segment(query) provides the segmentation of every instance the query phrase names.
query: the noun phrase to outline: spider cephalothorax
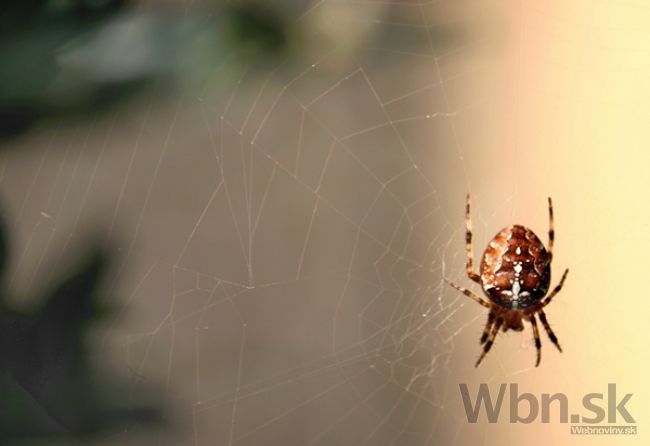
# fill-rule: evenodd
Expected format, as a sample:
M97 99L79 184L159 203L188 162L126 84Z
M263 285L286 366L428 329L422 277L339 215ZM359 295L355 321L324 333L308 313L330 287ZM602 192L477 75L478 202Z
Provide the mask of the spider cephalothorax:
M526 319L531 323L537 352L536 367L541 361L541 344L535 315L537 314L551 341L562 351L556 336L550 327L543 309L561 289L568 273L568 268L564 273L558 285L547 295L550 286L552 251L554 239L552 200L548 198L549 212L549 240L547 250L537 236L529 229L520 225L509 226L499 231L489 243L483 255L480 267L480 275L473 270L472 238L470 211L470 197L468 194L466 208L466 267L469 278L480 284L488 300L482 299L469 290L447 280L448 283L489 310L488 318L480 341L484 349L476 363L477 367L491 347L500 327L504 331L511 329L519 331L523 330L522 320Z

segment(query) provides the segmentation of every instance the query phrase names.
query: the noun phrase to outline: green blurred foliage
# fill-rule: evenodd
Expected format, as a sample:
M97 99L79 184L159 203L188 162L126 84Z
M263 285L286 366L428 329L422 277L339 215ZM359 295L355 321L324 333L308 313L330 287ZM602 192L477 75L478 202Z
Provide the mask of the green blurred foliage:
M136 424L149 424L160 421L160 410L152 406L129 407L124 401L116 401L116 388L123 388L125 383L106 373L100 373L91 359L87 335L106 314L107 310L100 302L102 282L109 264L110 257L107 251L99 246L88 251L78 264L69 268L70 274L58 281L58 285L42 293L37 307L29 309L15 309L8 306L5 271L8 263L8 244L2 224L0 231L0 337L0 445L33 439L45 440L97 435L114 431Z
M207 5L204 10L196 9L181 17L173 11L138 10L126 0L12 0L4 3L0 19L0 139L19 136L41 119L57 119L69 116L88 116L120 103L150 86L169 81L165 91L173 91L175 83L202 76L186 72L208 73L228 55L236 54L243 63L254 63L282 56L288 47L287 20L268 4L250 1Z
M287 22L274 10L263 4L256 4L250 3L238 3L230 4L224 11L224 24L228 31L228 43L243 55L254 58L261 57L273 58L282 55L288 46Z
M16 310L6 304L5 272L8 262L8 245L3 224L0 228L0 297L0 340L0 444L35 438L63 438L67 436L92 435L114 431L136 423L151 423L160 421L159 410L152 406L126 407L123 402L115 401L115 393L110 389L120 385L119 381L98 373L89 353L87 334L106 313L99 300L102 281L109 264L109 253L101 247L92 248L77 266L71 267L68 277L60 279L58 285L43 293L36 308Z
M15 0L4 2L0 14L0 109L0 137L10 137L22 133L36 120L51 113L54 106L51 102L48 90L60 74L60 67L57 61L57 54L65 44L89 34L102 23L122 9L126 4L125 0L107 0L103 1L83 0Z

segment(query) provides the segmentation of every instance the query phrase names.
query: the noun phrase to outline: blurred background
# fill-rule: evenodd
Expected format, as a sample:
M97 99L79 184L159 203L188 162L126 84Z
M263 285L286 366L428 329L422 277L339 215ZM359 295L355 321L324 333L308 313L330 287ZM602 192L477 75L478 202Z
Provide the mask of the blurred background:
M0 440L1 444L196 445L306 445L563 444L647 444L649 352L643 328L649 305L641 286L650 239L645 193L650 187L646 104L650 102L649 5L636 2L398 1L330 0L272 2L32 0L8 2L0 15L0 178L2 227L0 231L0 392ZM486 311L441 282L444 276L479 291L464 275L464 196L473 195L475 256L502 226L517 223L529 226L544 240L547 226L546 196L554 197L556 220L554 272L572 268L566 284L546 313L565 350L561 355L544 337L541 367L535 368L531 330L501 335L479 369L474 368ZM585 393L604 392L609 381L633 396L627 407L640 427L636 437L572 436L567 424L467 422L457 385L515 383L531 394L563 392L577 404Z

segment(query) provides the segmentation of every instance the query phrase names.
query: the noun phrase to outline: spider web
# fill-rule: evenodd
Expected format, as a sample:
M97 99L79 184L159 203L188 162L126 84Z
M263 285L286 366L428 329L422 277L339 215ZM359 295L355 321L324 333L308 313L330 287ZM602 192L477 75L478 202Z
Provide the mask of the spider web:
M122 234L116 293L124 298L126 320L111 325L104 336L104 349L132 379L131 398L136 399L141 381L159 384L172 410L169 418L184 428L177 438L160 433L157 444L290 445L352 444L356 445L452 443L465 424L457 396L458 370L472 365L478 350L476 339L484 314L465 298L442 284L443 275L463 283L464 260L462 210L469 177L459 126L470 126L482 96L472 86L481 72L471 64L477 37L453 38L441 45L438 34L457 27L455 8L446 2L394 3L350 2L344 15L337 2L318 1L305 8L296 23L326 22L372 30L366 41L351 56L340 41L312 48L301 62L282 63L262 73L254 67L242 67L222 91L185 95L163 111L153 107L82 128L60 128L38 137L48 150L11 159L16 167L22 162L39 167L22 185L23 199L17 202L15 229L26 241L16 267L17 282L32 283L51 274L44 259L56 257L81 236L84 222L98 215L110 236ZM128 431L111 438L114 444L141 443L140 433ZM476 215L478 247L484 239L483 221ZM12 185L11 172L3 170L3 181ZM471 338L471 351L457 348ZM231 70L226 62L218 70Z

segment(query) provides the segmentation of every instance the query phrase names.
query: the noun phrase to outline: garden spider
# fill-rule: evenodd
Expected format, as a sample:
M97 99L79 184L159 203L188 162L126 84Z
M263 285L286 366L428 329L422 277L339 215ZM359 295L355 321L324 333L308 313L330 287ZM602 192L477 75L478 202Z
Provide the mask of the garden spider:
M505 332L509 329L519 331L523 330L522 320L526 319L531 323L537 353L536 368L541 361L541 343L536 318L537 314L550 339L562 353L557 337L549 325L544 308L562 288L569 270L565 270L558 285L547 295L550 286L552 253L554 239L552 198L548 198L549 214L548 251L532 230L520 225L513 225L504 228L490 241L483 255L480 267L480 275L473 270L472 235L470 211L470 197L468 193L466 205L466 270L469 278L480 285L488 300L482 299L471 291L444 279L447 283L489 310L487 322L480 340L483 350L475 365L477 367L489 351L500 328Z

